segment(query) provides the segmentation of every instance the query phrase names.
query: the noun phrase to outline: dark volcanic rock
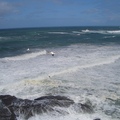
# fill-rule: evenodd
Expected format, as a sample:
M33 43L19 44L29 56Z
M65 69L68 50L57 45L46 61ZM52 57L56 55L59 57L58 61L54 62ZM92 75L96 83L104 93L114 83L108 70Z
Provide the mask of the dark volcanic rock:
M38 98L34 100L22 99L17 98L14 96L6 95L2 95L0 96L1 104L1 108L0 106L1 111L3 111L0 117L2 117L2 115L4 112L4 117L8 117L7 116L10 118L12 117L13 120L16 119L14 118L20 115L20 114L24 114L25 118L27 119L32 116L36 113L39 114L50 111L54 111L54 109L52 109L56 106L63 107L69 107L72 103L73 105L74 101L67 98L68 97L60 96L46 96Z
M85 103L77 103L73 104L74 110L79 113L90 113L88 114L93 113L94 113L94 107L91 102L92 101L89 100L85 101Z
M16 117L19 117L21 113L22 114L24 115L25 119L29 119L28 118L35 115L36 114L41 114L45 112L56 111L58 113L63 114L67 114L67 112L65 113L66 112L61 110L63 109L55 109L57 106L58 108L65 107L69 107L69 106L74 104L74 101L64 96L46 96L40 97L36 99L32 100L16 98L15 96L5 95L0 95L0 120L16 120ZM79 107L84 111L89 113L93 111L91 107L89 105L85 104L80 104L80 103L76 105Z
M95 118L97 119L93 119L96 120L102 120L99 118Z
M62 96L44 96L36 99L35 100L39 101L37 100L43 101L44 99L45 104L47 101L47 105L55 107L54 106L66 107L70 107L69 106L74 103L74 101L66 97Z
M6 120L11 118L12 113L11 112L2 102L0 99L0 118L5 120L6 118Z
M90 106L86 104L81 104L81 108L84 112L89 113L93 113L93 109L92 106Z
M0 98L5 105L7 106L11 105L12 102L17 99L15 96L5 95L0 95Z
M5 106L1 100L0 101L0 120L16 120L16 116L14 114L9 108Z

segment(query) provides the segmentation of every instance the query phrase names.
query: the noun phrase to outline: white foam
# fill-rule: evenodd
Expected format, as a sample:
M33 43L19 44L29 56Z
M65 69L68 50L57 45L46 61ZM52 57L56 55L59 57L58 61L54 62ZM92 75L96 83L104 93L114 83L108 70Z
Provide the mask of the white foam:
M29 120L92 120L96 118L100 118L102 120L113 120L113 119L107 116L105 115L99 114L101 113L97 114L99 113L91 114L84 114L76 113L73 111L72 110L70 114L66 115L58 115L60 114L56 115L56 113L51 114L53 113L50 114L50 113L47 114L45 113L41 115L37 115L37 114L34 116L28 119ZM23 120L23 116L22 115L18 118L16 119L20 120ZM118 120L116 119L114 119L114 120ZM66 111L69 112L70 112L70 111Z
M82 30L82 32L90 32L90 30L86 29L87 30Z
M105 34L120 34L120 30L110 30L112 31L106 30L91 30L85 29L87 30L82 30L83 33L92 33Z
M87 30L82 30L83 33L94 33L105 34L107 32L104 30L91 30L85 29Z
M49 88L50 86L54 86L58 83L54 83L54 81L51 81L51 84L50 82L46 82L45 79L37 80L35 80L31 79L33 80L23 79L25 80L15 82L13 83L8 83L10 84L0 86L0 91L4 91L5 89L6 93L7 94L14 95L22 98L24 99L29 98L27 99L32 99L36 98L40 96L43 96L45 91L43 89L45 86L49 84ZM40 92L37 91L40 90ZM18 95L19 93L19 96Z
M6 57L2 59L6 60L26 60L37 57L38 56L46 54L46 50L42 50L44 51L30 53L25 54L17 56L11 57Z
M62 74L74 72L80 69L89 68L102 65L106 64L110 64L115 62L116 60L120 58L120 55L115 55L117 56L114 56L106 58L100 60L100 58L98 61L94 61L94 63L88 64L83 65L70 68L59 72L49 74L49 76L59 75Z
M107 33L114 34L120 34L120 30L116 30L112 31L107 31Z
M78 35L85 33L92 33L105 34L120 34L120 30L92 30L87 29L83 30L81 32L79 31L72 31L73 34L80 34ZM70 34L72 33L62 32L47 32L50 34Z
M57 53L54 58L49 55L44 55L47 51L42 51L34 53L28 53L21 56L12 57L4 58L4 60L0 60L0 78L5 84L1 84L0 87L1 94L10 94L25 99L27 98L30 99L36 98L44 95L49 94L67 95L71 97L75 102L79 102L79 98L84 99L88 98L92 99L92 103L101 104L111 93L106 89L108 89L110 82L110 74L114 71L113 75L114 81L119 78L119 67L113 70L118 62L119 66L120 50L119 46L99 46L101 47L90 45L76 45L72 45L68 47L57 49L51 49ZM43 119L56 120L92 120L97 117L106 120L110 120L109 118L103 115L96 114L78 114L68 109L69 113L68 115L62 116L56 115L58 116L52 116L51 114L39 115L30 118L29 120L45 120ZM8 60L24 60L26 61L11 61ZM115 98L115 94L114 91L112 94L114 94L111 98ZM103 72L105 72L109 76L105 76ZM98 78L97 74L101 73ZM36 56L42 55L40 58ZM23 120L22 116L19 120ZM115 89L116 92L120 89ZM92 94L95 97L91 98ZM87 91L90 95L86 94ZM33 57L35 59L29 59ZM103 95L104 99L101 99ZM99 98L100 102L97 101ZM3 61L7 59L8 61ZM90 90L93 89L93 92ZM116 62L114 61L119 60ZM88 91L86 89L87 87Z

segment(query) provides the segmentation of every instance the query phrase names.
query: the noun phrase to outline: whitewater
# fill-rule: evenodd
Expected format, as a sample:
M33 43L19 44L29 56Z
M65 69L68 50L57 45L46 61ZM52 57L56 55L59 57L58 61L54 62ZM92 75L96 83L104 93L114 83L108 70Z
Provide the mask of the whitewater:
M102 120L120 120L120 45L110 41L110 43L104 44L97 44L78 42L80 43L71 43L67 45L60 46L60 45L49 47L48 46L43 48L37 47L37 48L29 46L23 48L22 51L25 51L21 54L17 54L3 57L0 58L0 94L4 95L8 94L13 95L19 98L32 100L38 97L46 95L57 95L66 96L71 99L76 103L85 103L89 100L93 107L94 105L94 113L88 114L90 113L85 113L79 112L78 108L71 106L68 108L59 108L69 113L64 115L56 112L50 112L42 114L35 114L35 116L30 117L29 120L42 120L46 119L53 120L93 120L99 118ZM109 39L113 40L119 37L119 30L94 30L96 29L89 30L91 28L78 30L78 28L74 30L73 28L70 30L47 30L46 35L46 39L50 35L49 37L56 36L60 35L68 37L69 35L69 43L72 35L72 39L78 38L83 40L83 38L87 40L92 39L91 36L95 37L94 39L98 39L93 35L99 34L101 36L102 40ZM52 51L55 52L55 57L48 53ZM16 119L23 120L23 115L21 115ZM36 34L40 33L40 31L32 32ZM49 45L51 46L52 42L48 40ZM28 47L31 49L28 52L27 50Z

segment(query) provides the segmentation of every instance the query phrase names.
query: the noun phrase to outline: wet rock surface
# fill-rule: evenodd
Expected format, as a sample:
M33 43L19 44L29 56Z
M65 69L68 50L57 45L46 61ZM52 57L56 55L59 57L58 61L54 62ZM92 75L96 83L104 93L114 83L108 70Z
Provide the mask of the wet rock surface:
M90 106L86 104L77 103L79 104L74 103L74 101L64 96L45 96L37 98L33 100L25 99L21 99L14 96L8 95L0 95L0 120L17 120L17 117L19 117L21 113L22 114L24 115L25 119L27 119L35 115L36 114L40 114L55 111L61 114L68 114L67 112L63 111L60 109L53 109L56 107L63 108L67 108L71 106L71 105L79 107L83 112L87 113L91 113L93 112L93 108ZM97 120L101 120L99 119L94 119Z

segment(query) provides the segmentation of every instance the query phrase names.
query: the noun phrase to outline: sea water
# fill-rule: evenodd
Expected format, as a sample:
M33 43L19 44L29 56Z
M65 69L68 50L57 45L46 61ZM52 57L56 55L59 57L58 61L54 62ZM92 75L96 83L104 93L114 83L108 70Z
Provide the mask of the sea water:
M78 112L76 108L71 107L62 109L70 114L65 115L61 115L57 113L51 112L33 116L28 120L42 120L46 119L53 120L92 120L96 118L100 118L102 120L120 120L120 27L56 27L54 28L35 28L13 29L8 29L0 30L0 94L3 95L9 94L20 98L27 99L34 99L46 95L60 95L65 96L73 100L77 103L84 103L89 100L91 102L95 112L92 114ZM54 57L50 53L51 51L55 53ZM22 114L18 119L23 120Z

